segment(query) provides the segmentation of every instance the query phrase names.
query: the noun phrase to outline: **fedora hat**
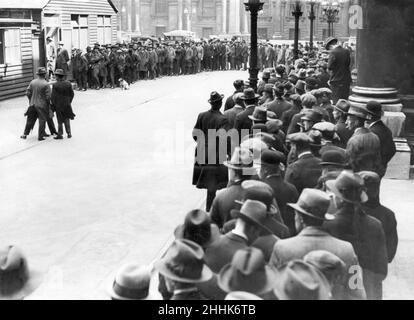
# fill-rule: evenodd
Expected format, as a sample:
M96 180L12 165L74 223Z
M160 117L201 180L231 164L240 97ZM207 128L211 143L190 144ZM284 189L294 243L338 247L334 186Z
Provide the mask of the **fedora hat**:
M301 117L301 120L305 120L310 121L316 124L317 123L321 122L323 120L323 116L320 112L313 110L311 110L307 112Z
M368 111L363 107L355 105L351 105L349 110L347 113L347 115L351 115L359 118L364 120L368 120L370 117Z
M28 296L35 291L42 281L41 275L38 271L30 270L26 258L21 250L14 246L6 246L0 248L0 300L21 300Z
M253 247L249 247L238 251L234 255L231 263L223 267L219 274L218 281L219 287L226 292L243 291L257 295L261 295L272 291L276 280L275 273L271 268L266 265L264 254L258 249Z
M238 170L243 170L245 175L252 175L256 173L256 169L254 167L254 156L252 152L247 148L239 147L237 147L234 152L232 156L230 161L225 161L223 164L227 167L231 169Z
M244 90L243 98L241 99L246 100L254 100L259 98L261 96L257 94L256 94L253 88L248 88Z
M152 300L150 295L150 291L151 271L149 267L142 266L135 264L128 264L121 267L117 272L114 279L110 284L108 288L108 293L113 300Z
M380 119L384 114L383 108L381 103L377 101L369 101L366 105L367 112L373 117L377 118L375 119ZM369 120L371 120L370 118Z
M280 132L279 131L283 125L283 121L282 121L279 119L277 119L269 118L269 111L268 113L268 121L266 122L266 126L269 134Z
M218 92L215 91L211 93L210 98L208 101L210 103L219 102L217 101L222 101L224 99L224 95L218 93Z
M340 167L345 168L347 165L347 158L346 151L343 149L338 148L336 149L328 149L327 151L323 152L321 156L321 161L323 162L319 163L323 166L326 166L331 165Z
M334 44L338 43L338 39L335 37L330 37L327 39L326 40L324 44L324 48L327 50L329 50L329 47L330 45L336 43Z
M249 300L251 301L264 300L258 296L248 292L242 291L232 291L234 292L230 292L225 298L225 300L230 301L236 301Z
M292 260L276 271L276 277L274 293L279 300L331 300L331 288L329 282L322 273L322 272L312 265L301 260Z
M264 107L260 106L255 108L253 115L247 116L253 121L262 122L266 123L267 121L267 109Z
M216 225L212 224L210 216L206 212L202 210L191 210L186 216L184 224L180 225L175 229L174 234L176 239L184 239L191 240L197 243L201 246L204 246L210 244L219 238L220 233Z
M55 75L64 76L66 75L64 71L61 69L56 69L54 73Z
M312 189L305 188L299 198L297 203L288 203L288 205L296 211L300 213L311 217L316 219L321 220L329 221L334 219L334 216L327 214L329 208L331 203L331 199L328 194L320 190Z
M232 215L235 214L236 218L239 218L247 222L255 225L260 228L264 231L270 233L268 234L273 234L272 230L269 229L266 224L268 220L267 221L268 215L268 209L264 203L259 201L253 200L246 200L243 204L241 210L232 210Z
M364 203L368 201L368 197L365 191L364 180L359 175L354 173L350 171L344 170L337 178L336 180L327 181L326 185L328 189L341 199L346 202L357 204Z
M273 94L273 87L275 87L271 84L266 84L264 87L264 92L268 93Z
M40 67L39 69L38 67L36 74L39 75L46 75L47 73L46 69L44 67Z
M344 99L340 99L335 106L334 104L334 109L335 109L342 113L347 114L351 106L350 102Z
M204 250L197 244L188 240L175 240L167 252L164 258L158 261L154 265L155 269L161 274L174 281L186 283L199 283L206 282L212 278L213 274L211 270L204 264Z
M330 252L323 250L316 250L308 253L303 259L303 261L312 265L324 274L327 280L330 281L339 276L344 274L347 272L346 265L343 260L334 254Z

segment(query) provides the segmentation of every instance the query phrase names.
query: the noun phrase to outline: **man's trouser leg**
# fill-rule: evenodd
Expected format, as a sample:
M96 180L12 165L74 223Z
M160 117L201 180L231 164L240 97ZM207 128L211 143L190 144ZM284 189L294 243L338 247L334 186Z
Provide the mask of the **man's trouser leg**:
M30 135L31 130L33 129L38 118L37 113L33 113L28 115L26 121L26 125L24 131L24 135L26 136Z
M38 138L40 139L44 138L44 137L46 134L45 130L46 126L46 122L43 118L42 120L39 116L39 121Z
M64 122L65 128L67 135L71 135L71 130L70 119L66 119Z
M49 130L52 135L57 133L56 128L54 123L53 118L49 117L47 119L47 123Z

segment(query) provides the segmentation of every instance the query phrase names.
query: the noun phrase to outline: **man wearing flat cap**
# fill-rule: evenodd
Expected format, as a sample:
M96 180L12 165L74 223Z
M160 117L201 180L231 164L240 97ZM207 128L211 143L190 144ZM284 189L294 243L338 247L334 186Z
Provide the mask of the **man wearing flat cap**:
M232 96L228 97L225 104L224 111L226 111L232 109L234 106L235 105L234 96L239 93L243 93L244 87L244 81L242 80L237 80L235 81L234 81L233 85L235 89L235 91Z
M354 172L365 171L373 171L377 173L382 177L385 175L385 168L382 161L381 152L381 144L378 136L365 127L365 123L370 117L366 108L356 105L352 105L347 114L348 114L346 123L349 130L354 131L354 134L348 142L346 150L350 160L350 164Z
M348 273L349 268L359 265L358 260L352 245L348 242L337 239L332 236L322 228L324 222L333 220L335 217L327 213L331 203L331 198L327 193L313 189L304 189L297 202L287 204L294 210L295 216L295 225L297 233L295 237L278 241L273 248L273 252L269 265L274 268L279 268L291 261L298 259L302 259L309 253L315 250L324 250L334 254L344 261L346 265L347 275L334 290L336 294L336 299L365 299L365 293L364 288L352 290L349 285L352 274ZM361 284L363 279L360 279Z
M289 164L286 171L285 180L294 185L300 194L305 188L314 188L317 184L319 178L322 172L322 168L320 163L320 159L314 156L311 151L311 144L313 141L311 137L304 133L297 133L289 136L287 138L291 143L293 148L296 148L297 159L294 163Z
M382 163L386 171L387 166L389 162L394 156L396 152L396 147L393 138L391 130L385 125L381 119L383 115L383 111L381 103L377 101L369 101L366 106L369 116L367 122L369 126L370 131L376 134L380 141L381 149L381 153Z
M334 38L328 38L325 44L325 48L330 51L329 59L328 64L328 69L331 74L329 85L330 84L333 94L333 103L336 104L339 99L343 99L347 100L349 98L350 90L350 86L352 82L351 71L350 69L351 59L349 50L346 49L339 45L338 39Z

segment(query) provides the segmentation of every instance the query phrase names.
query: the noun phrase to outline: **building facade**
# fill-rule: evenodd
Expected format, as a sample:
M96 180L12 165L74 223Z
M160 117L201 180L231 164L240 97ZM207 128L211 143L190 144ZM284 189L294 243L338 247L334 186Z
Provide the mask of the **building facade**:
M187 30L195 32L198 38L207 38L211 35L229 35L250 34L250 14L246 11L242 0L114 0L115 5L119 8L118 25L118 36L125 38L138 35L162 37L163 33L175 30ZM293 1L287 0L262 0L264 4L263 11L259 13L258 22L258 33L260 39L282 39L286 40L293 39L294 35ZM347 38L352 34L349 28L349 10L352 0L342 5L335 27L335 36ZM315 4L316 17L315 24L315 40L322 40L326 38L328 33L328 24L326 19L323 15L321 4ZM310 19L309 21L310 6L304 2L302 6L303 15L300 21L300 40L306 40L310 38Z

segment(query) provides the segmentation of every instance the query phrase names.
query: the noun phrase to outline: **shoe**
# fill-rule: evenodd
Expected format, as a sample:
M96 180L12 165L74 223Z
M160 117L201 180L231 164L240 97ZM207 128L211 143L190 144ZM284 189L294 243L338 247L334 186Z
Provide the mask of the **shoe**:
M39 138L38 137L38 141L43 141L47 140L43 137Z
M48 134L44 134L43 137L45 138L46 137L50 137L50 135Z
M69 139L73 138L72 137L71 133L70 135L69 133L67 137L69 138L67 139Z
M53 139L57 140L63 140L63 137L58 135L58 136Z
M22 135L20 138L24 140L28 139L27 138L27 136L26 135Z

